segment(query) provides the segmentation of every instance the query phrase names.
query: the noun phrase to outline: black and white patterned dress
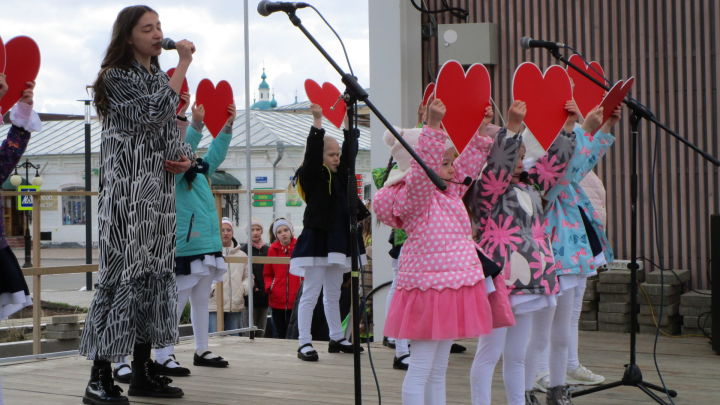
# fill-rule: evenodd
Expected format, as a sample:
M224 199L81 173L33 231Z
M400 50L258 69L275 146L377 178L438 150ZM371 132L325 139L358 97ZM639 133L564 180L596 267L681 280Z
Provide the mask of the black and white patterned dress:
M92 360L120 361L122 357L131 353L135 343L147 343L156 348L173 344L177 341L176 288L174 274L176 215L174 188L174 175L164 170L164 161L168 159L177 160L180 155L191 156L181 142L175 119L175 110L179 97L168 85L168 76L154 66L151 73L135 61L129 69L111 68L104 75L110 109L102 122L101 165L98 217L100 259L98 284L86 321L79 352Z

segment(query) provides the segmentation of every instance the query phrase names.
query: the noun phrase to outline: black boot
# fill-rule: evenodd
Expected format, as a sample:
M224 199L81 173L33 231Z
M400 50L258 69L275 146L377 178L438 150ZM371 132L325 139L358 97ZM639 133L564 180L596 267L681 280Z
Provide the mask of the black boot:
M155 363L149 359L142 363L134 361L132 363L132 377L127 395L134 396L159 397L164 398L181 398L185 393L180 388L168 385L173 381L170 378L158 375L155 369Z
M122 395L123 390L113 383L112 369L110 363L106 361L95 361L91 371L91 377L86 388L82 403L92 405L104 405L108 404L117 405L124 405L129 404L127 397Z

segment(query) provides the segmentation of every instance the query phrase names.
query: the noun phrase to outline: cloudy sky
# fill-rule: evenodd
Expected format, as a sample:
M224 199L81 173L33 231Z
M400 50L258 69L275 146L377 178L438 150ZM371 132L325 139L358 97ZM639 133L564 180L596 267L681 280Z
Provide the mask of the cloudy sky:
M109 39L114 19L122 7L140 3L136 1L52 0L5 0L1 3L0 20L0 36L5 41L19 35L29 35L39 44L42 59L36 92L37 111L43 112L81 114L84 110L78 99L87 98L85 86L94 80ZM194 0L152 0L144 3L158 11L165 36L176 40L189 39L195 43L197 51L187 77L192 93L202 78L208 78L215 82L225 79L232 85L237 105L244 106L244 73L243 2L239 0L209 0L205 2ZM297 92L299 100L306 99L303 86L304 79L312 78L319 82L330 81L340 88L340 81L334 71L298 29L292 25L284 13L276 13L264 18L256 12L258 0L249 0L250 26L250 76L251 100L256 94L263 66L267 69L268 81L280 105L292 103ZM367 0L315 0L310 2L322 12L344 41L354 70L363 86L369 86L368 17ZM308 29L342 66L347 69L339 42L312 9L298 10L298 15ZM161 57L161 66L168 70L178 62L175 51L165 51Z

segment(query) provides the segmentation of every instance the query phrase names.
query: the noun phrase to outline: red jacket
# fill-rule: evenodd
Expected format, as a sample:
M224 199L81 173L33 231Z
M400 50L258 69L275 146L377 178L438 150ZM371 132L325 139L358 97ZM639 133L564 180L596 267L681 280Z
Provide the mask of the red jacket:
M263 272L265 289L269 298L269 304L270 308L288 310L293 309L296 296L302 281L301 277L289 274L289 264L265 264ZM268 251L268 257L291 257L293 251L297 240L293 238L287 247L281 245L278 239L270 245Z

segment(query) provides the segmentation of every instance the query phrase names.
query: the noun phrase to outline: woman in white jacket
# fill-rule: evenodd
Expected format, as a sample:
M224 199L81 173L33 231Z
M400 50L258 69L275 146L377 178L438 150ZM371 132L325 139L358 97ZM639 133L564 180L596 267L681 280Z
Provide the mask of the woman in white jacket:
M245 297L250 289L250 280L246 264L236 263L228 263L228 272L224 274L223 285L224 329L227 330L239 329L245 327L243 323L243 311L245 311ZM239 245L233 237L234 233L234 226L229 218L222 218L221 236L224 257L247 257L246 253L241 250ZM210 313L209 324L209 331L214 333L217 329L217 301L215 284L211 292L209 309Z

